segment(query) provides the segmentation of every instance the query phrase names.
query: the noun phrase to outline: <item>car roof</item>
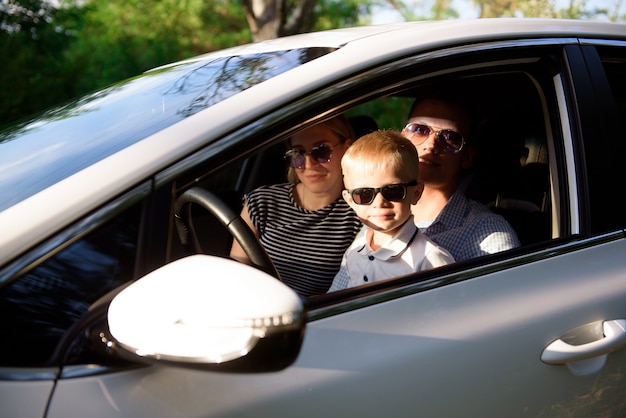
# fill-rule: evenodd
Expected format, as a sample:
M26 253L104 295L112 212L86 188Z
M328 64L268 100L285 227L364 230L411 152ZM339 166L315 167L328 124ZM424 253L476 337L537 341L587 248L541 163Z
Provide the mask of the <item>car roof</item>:
M561 19L529 19L494 18L490 19L476 19L404 22L326 30L293 35L229 48L201 55L192 59L202 59L208 56L226 56L300 48L319 47L338 48L350 43L367 42L372 38L380 39L391 38L403 38L406 44L414 46L425 43L447 43L452 40L472 39L473 41L503 39L520 37L556 36L563 37L594 36L622 38L626 30L626 25L614 22ZM370 54L377 55L380 51L370 49ZM413 36L415 30L420 30L420 37Z
M279 106L333 80L348 76L361 69L422 51L470 43L543 37L577 39L581 38L626 39L626 25L606 22L546 19L475 19L428 22L412 22L341 29L303 34L239 46L203 55L146 72L143 79L147 81L127 95L140 95L151 86L150 76L159 79L174 73L174 79L185 76L184 71L176 76L176 68L198 65L222 57L242 56L297 49L325 48L332 52L289 70L217 104L145 131L145 135L118 144L105 152L97 152L89 162L69 169L69 164L50 163L51 153L41 153L41 139L45 137L47 147L58 149L57 158L63 158L73 152L79 160L94 141L89 129L78 132L63 131L65 119L89 119L89 112L79 111L63 115L62 122L54 126L63 133L56 141L41 127L54 111L44 114L42 118L31 121L30 126L43 133L30 136L33 130L14 130L0 137L0 172L17 174L0 183L0 196L10 196L17 185L25 190L38 179L52 179L51 174L59 174L56 178L11 201L9 205L0 205L0 224L4 230L0 237L0 265L16 256L30 246L142 181L210 141L207 135L216 138L242 123L241 114L250 120L261 115L268 103ZM80 109L79 104L93 107L92 99L101 100L97 103L104 107L106 100L94 93L69 105ZM109 120L115 124L122 117L112 112ZM52 167L53 173L44 171L45 166Z

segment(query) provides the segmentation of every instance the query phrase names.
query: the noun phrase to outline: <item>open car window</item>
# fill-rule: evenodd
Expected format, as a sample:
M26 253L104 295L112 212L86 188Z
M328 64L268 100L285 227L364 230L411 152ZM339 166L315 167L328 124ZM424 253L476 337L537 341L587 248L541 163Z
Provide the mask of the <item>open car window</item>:
M376 69L362 77L364 81L338 94L344 101L318 104L312 102L308 108L300 108L291 120L286 120L282 131L255 132L250 141L259 147L256 152L242 151L234 162L211 173L200 170L178 182L178 194L192 186L200 186L220 195L235 212L241 211L243 194L261 185L286 181L287 164L283 157L286 140L296 127L304 127L332 113L343 113L354 123L353 128L362 135L372 129L388 129L399 131L405 126L412 101L425 90L449 89L452 85L464 101L473 103L472 112L475 118L477 157L474 167L465 174L462 186L467 196L484 204L507 220L516 231L522 245L515 253L560 237L567 236L568 226L561 224L567 205L562 198L558 167L562 140L559 133L554 75L558 69L557 50L529 49L526 57L518 52L515 59L509 59L507 51L479 53L474 57L475 65L468 65L466 56L462 62L456 56L442 58L439 65L420 66L418 58ZM209 214L198 212L197 227L204 247L211 253L228 257L232 238ZM180 256L184 251L179 248L173 255ZM423 272L424 277L432 277L437 274ZM243 130L237 134L244 138L248 132Z

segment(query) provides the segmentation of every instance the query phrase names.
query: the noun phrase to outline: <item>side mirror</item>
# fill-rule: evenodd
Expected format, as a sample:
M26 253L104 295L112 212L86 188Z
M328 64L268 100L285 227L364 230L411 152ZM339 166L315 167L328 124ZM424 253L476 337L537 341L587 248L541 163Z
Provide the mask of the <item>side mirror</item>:
M110 335L110 347L124 357L149 363L166 364L222 371L252 372L281 370L293 363L299 354L305 328L305 316L300 298L294 291L275 278L253 267L228 259L205 255L194 255L170 263L141 278L116 295L110 303L107 316Z

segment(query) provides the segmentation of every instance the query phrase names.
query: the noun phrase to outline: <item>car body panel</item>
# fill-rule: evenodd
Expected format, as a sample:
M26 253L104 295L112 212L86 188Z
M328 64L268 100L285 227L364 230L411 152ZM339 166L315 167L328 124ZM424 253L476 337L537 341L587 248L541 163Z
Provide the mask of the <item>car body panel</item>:
M45 416L47 406L53 392L55 382L52 380L46 380L34 381L30 380L22 381L6 380L0 379L0 402L3 416L12 417L41 417Z
M551 342L578 326L601 320L626 317L626 284L621 269L611 261L626 252L626 240L613 238L606 243L583 248L578 244L555 249L539 261L445 286L408 295L403 289L403 297L310 322L300 356L294 365L283 372L245 375L197 372L165 367L151 367L125 373L59 381L48 417L63 417L70 413L98 417L116 413L126 416L185 416L321 416L381 416L393 410L397 416L483 417L488 416L550 416L550 411L575 414L582 410L592 416L595 410L612 410L600 399L588 402L604 390L614 396L626 389L625 380L606 371L592 376L573 376L566 366L547 365L540 360L543 349ZM72 401L82 390L91 397L96 389L101 396L82 411ZM626 359L626 350L609 354L607 370L621 369ZM562 265L573 267L564 271Z

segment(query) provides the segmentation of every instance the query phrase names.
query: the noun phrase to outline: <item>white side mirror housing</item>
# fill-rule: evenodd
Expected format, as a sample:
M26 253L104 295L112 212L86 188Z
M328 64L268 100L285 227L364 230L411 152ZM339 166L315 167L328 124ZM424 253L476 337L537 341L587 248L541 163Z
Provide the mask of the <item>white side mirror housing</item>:
M217 370L256 371L280 370L293 362L298 355L304 332L305 322L302 302L294 291L275 278L253 267L228 259L204 255L194 255L167 264L133 283L113 298L108 309L108 327L114 344L128 355L147 362L170 363L181 366L202 367Z

